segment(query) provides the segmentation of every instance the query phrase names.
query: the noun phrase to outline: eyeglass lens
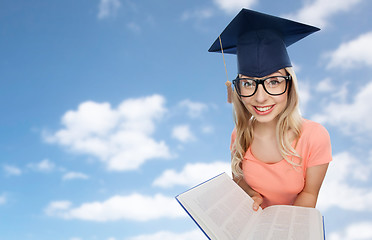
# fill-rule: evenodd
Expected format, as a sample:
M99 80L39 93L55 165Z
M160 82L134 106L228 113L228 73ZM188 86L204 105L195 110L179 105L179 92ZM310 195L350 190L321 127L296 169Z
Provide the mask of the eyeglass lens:
M267 93L274 95L279 95L284 93L286 89L286 83L287 85L286 77L284 76L274 76L268 78L264 80L263 84L265 89ZM239 85L240 95L245 96L250 96L254 94L256 90L259 80L245 78L241 78L238 82Z

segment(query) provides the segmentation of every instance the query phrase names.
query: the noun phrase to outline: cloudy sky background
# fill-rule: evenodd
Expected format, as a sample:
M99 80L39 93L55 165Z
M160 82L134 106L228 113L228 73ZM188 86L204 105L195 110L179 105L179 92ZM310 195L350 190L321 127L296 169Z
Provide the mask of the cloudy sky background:
M371 20L372 2L367 0L291 0L277 1L261 0L151 1L115 0L18 1L2 0L0 4L0 133L0 217L0 240L34 239L39 240L191 240L206 239L175 201L174 196L192 186L224 171L229 172L229 142L233 125L231 104L226 103L225 72L221 55L207 52L208 48L238 11L243 7L289 18L320 27L321 31L290 47L289 52L299 79L301 99L301 110L304 117L322 123L331 135L334 160L331 164L319 198L318 207L325 216L327 239L334 240L372 239L372 107L372 29ZM226 56L229 79L235 78L236 70L235 56Z

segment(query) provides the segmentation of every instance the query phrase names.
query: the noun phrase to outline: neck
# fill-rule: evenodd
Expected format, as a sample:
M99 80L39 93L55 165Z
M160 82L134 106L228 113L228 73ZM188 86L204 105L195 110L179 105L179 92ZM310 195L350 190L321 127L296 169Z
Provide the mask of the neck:
M254 134L255 136L266 137L275 137L276 135L276 127L278 122L278 118L274 120L269 122L260 122L256 121L254 124Z

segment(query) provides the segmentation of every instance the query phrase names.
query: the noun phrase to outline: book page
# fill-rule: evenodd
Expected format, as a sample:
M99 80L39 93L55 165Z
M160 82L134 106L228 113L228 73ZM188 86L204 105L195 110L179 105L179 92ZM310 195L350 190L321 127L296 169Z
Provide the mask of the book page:
M263 210L255 228L250 234L250 239L264 240L268 239L285 240L289 239L304 240L320 240L324 238L323 231L322 217L319 211L314 208L309 208L289 206L272 206Z
M225 174L223 174L178 196L177 199L183 203L185 207L207 234L209 234L212 239L230 240L246 239L243 232L249 232L249 228L253 225L261 209L256 213L252 209L253 200L234 182Z

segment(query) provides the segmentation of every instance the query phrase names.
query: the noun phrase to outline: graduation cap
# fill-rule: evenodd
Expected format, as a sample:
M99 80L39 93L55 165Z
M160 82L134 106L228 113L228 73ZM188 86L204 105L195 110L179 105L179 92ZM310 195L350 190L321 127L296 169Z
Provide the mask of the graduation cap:
M217 52L228 53L237 55L238 73L251 77L264 77L283 68L292 66L286 48L296 42L316 31L320 30L319 28L297 22L282 18L246 9L242 9L234 19L229 24L212 45L208 52Z

